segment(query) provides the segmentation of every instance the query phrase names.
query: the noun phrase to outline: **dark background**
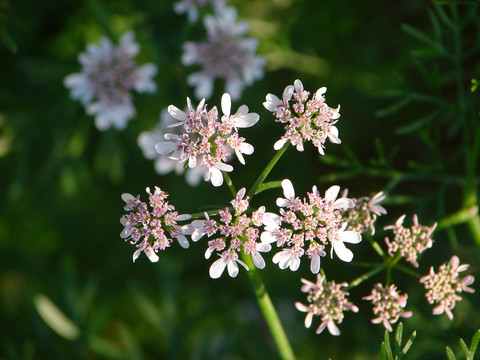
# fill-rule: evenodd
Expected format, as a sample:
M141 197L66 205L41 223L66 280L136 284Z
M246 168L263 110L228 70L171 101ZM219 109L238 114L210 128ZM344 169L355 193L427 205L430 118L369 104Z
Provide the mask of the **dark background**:
M160 262L151 265L144 255L134 265L130 259L135 248L121 240L122 192L145 195L145 187L158 185L170 194L170 200L181 213L197 212L204 205L225 205L230 199L229 191L203 182L196 188L189 187L182 176L158 176L136 143L138 134L155 126L161 110L171 104L183 108L186 96L193 97L193 90L186 85L186 76L196 69L181 66L182 43L203 39L202 24L189 25L184 15L174 14L171 1L51 1L4 0L0 2L1 37L0 64L0 359L104 359L262 359L278 357L244 270L235 278L210 279L207 272L211 262L204 259L205 239L185 250L175 245L160 255ZM267 58L265 77L244 90L241 100L233 105L234 110L243 103L261 116L258 125L241 133L255 148L255 154L246 157L246 166L235 163L232 178L237 188L250 186L273 155L273 143L282 135L282 128L262 106L267 92L280 96L285 86L299 78L310 92L327 85L326 99L331 108L341 104L341 117L338 126L342 145L327 143L326 154L322 159L309 143L302 154L290 147L267 180L291 179L300 197L315 184L323 191L335 183L348 188L350 197L370 195L384 189L389 196L385 204L389 214L378 220L376 239L383 247L384 228L406 212L408 226L414 213L428 226L461 209L465 176L465 162L469 149L465 133L473 135L478 123L479 95L469 91L471 78L478 78L479 11L474 1L442 5L424 1L350 1L229 1L251 25L250 35L260 39L259 53ZM142 49L136 59L139 63L154 62L158 67L156 94L134 95L137 116L124 131L98 131L79 103L71 99L62 81L66 75L81 70L76 56L101 36L111 36L114 41L132 28ZM316 318L311 329L303 328L304 315L294 308L294 301L305 301L299 278L315 279L304 262L298 272L282 271L268 260L263 276L298 359L377 359L384 328L370 323L371 309L361 297L369 294L374 283L385 281L384 273L350 291L352 301L361 309L358 314L346 313L339 337L313 332L319 323ZM455 308L453 322L444 315L434 316L417 279L394 270L394 282L409 295L408 307L415 315L404 321L405 337L417 329L417 338L409 354L412 359L444 359L447 345L458 351L458 338L469 341L480 322L478 294L468 294ZM478 249L465 223L453 227L443 226L434 234L435 246L423 255L418 273L422 275L458 254L462 263L472 264L467 273L478 274ZM72 341L59 336L40 317L32 301L39 293L47 296L80 328L81 336ZM378 261L367 242L351 246L356 258L352 265L324 258L322 264L328 277L338 282L351 281L366 269L356 266L355 261ZM413 27L433 39L437 38L452 52L458 44L471 55L458 63L413 31ZM254 198L253 206L265 205L275 212L274 201L282 192L273 189ZM220 105L223 84L219 80L208 106ZM453 29L442 23L442 11L465 25ZM466 123L459 121L460 91L463 95Z

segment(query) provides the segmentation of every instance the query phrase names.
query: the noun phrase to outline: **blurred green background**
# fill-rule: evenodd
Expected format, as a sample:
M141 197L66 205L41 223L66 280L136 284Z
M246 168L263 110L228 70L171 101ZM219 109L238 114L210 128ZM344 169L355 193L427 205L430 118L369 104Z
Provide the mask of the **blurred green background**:
M213 188L208 182L191 189L182 176L158 176L137 145L138 133L151 129L158 121L160 111L172 103L183 108L186 96L194 97L184 78L194 69L181 66L182 43L203 38L201 22L190 26L185 16L173 13L172 1L96 0L52 1L0 0L0 324L0 359L272 359L278 356L243 270L237 278L210 279L207 272L211 262L204 259L205 242L192 244L188 251L175 246L160 254L160 262L151 265L144 255L133 265L131 258L134 248L119 237L123 212L122 192L145 195L145 186L160 186L181 213L197 212L203 205L225 205L231 199L227 188ZM234 109L245 103L262 119L256 126L241 133L255 148L255 154L246 158L246 165L234 164L233 181L237 187L249 186L274 154L273 145L283 131L262 104L268 92L280 96L285 86L300 78L308 91L327 85L327 103L334 108L341 103L341 117L338 125L342 145L327 144L326 156L321 159L311 145L302 153L289 149L267 180L291 179L299 196L316 184L321 191L335 183L348 188L350 196L359 197L385 190L389 196L385 206L390 213L378 221L377 241L383 245L382 227L393 223L402 214L419 214L420 222L429 225L463 208L466 160L478 126L479 93L470 93L470 79L479 78L480 15L476 1L442 5L425 1L310 1L306 0L228 1L239 10L239 18L250 21L250 36L260 39L259 52L267 58L265 78L248 87ZM124 131L99 132L78 102L72 100L62 82L66 75L81 70L76 56L101 36L111 36L113 41L132 28L141 47L138 63L153 62L158 66L156 94L134 96L137 116ZM281 270L269 261L262 274L299 359L377 359L384 328L370 323L371 309L361 297L369 294L373 282L351 290L352 301L361 309L358 314L347 313L338 338L326 333L318 335L303 326L304 315L294 308L294 301L304 301L299 278L315 279L304 264L297 273ZM401 290L409 294L408 307L415 315L404 321L406 335L417 329L417 339L409 354L412 359L444 359L446 344L458 352L458 338L469 339L480 326L479 295L469 295L457 305L452 323L443 315L434 317L416 280L399 272L393 275ZM423 256L419 270L422 275L457 254L478 279L479 251L466 224L461 223L454 227L446 225L435 233L436 245ZM40 293L48 297L81 331L73 340L58 335L38 314L33 301ZM352 281L363 269L326 258L321 262L330 280ZM266 205L271 212L281 190L272 190L256 197L253 206ZM366 243L352 248L358 261L376 260ZM459 62L444 53L442 46L454 53L457 45L470 54ZM219 105L223 87L219 81L208 106ZM442 13L459 21L453 29L442 21ZM383 274L372 281L384 281Z

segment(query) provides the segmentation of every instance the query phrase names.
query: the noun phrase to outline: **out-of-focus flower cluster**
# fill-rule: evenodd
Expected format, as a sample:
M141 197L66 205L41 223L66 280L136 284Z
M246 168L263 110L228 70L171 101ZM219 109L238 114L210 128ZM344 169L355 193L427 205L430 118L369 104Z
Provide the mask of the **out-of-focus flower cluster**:
M156 90L156 85L152 79L157 71L157 67L150 63L138 67L133 59L139 51L139 46L134 40L134 34L131 30L123 35L118 46L113 45L109 38L101 37L100 46L92 43L87 46L87 51L80 54L78 59L82 66L82 72L68 75L64 81L65 86L70 89L72 98L80 101L86 108L87 114L95 116L95 123L97 128L103 131L112 126L118 130L123 130L126 126L128 121L135 116L136 112L132 102L132 91L151 93Z
M200 70L191 74L187 77L188 84L195 87L195 96L199 99L212 96L215 79L225 80L225 91L231 95L232 99L238 100L245 86L251 85L254 81L262 78L264 74L263 68L265 64L264 56L255 55L258 45L258 39L245 37L249 28L248 21L237 21L237 12L235 8L222 6L215 6L216 14L204 16L204 23L207 33L207 39L202 42L188 42L183 45L184 52L181 59L184 66L198 65Z
M363 298L365 300L371 300L373 307L373 312L377 317L371 320L375 324L382 323L390 333L392 330L391 324L394 324L401 317L412 317L412 312L403 310L407 303L408 294L400 295L395 284L385 288L380 282L374 286L370 295Z
M317 334L321 333L327 327L331 335L340 335L340 331L337 326L343 321L345 311L349 311L358 312L358 308L346 298L350 294L341 288L346 287L348 283L335 283L335 281L326 281L325 277L317 273L317 279L316 284L304 279L300 279L304 285L301 288L302 292L308 293L307 297L308 305L305 305L299 302L295 303L296 308L300 311L307 313L305 320L305 327L310 328L314 316L320 317L321 322L316 331Z
M282 100L273 94L267 94L266 100L263 104L265 108L273 113L275 117L275 121L285 124L285 134L275 143L274 148L278 151L284 144L288 142L295 146L298 151L304 151L304 142L312 142L320 154L324 155L325 142L327 138L333 143L339 144L341 141L338 136L338 130L335 125L340 117L340 105L335 109L331 108L326 104L324 95L327 89L323 87L317 90L309 100L310 92L304 90L303 83L297 79L293 85L289 85L283 90ZM289 105L293 96L294 104Z
M416 213L413 217L413 224L409 229L403 226L405 215L403 215L396 221L395 225L385 226L385 230L391 229L394 234L394 238L391 240L386 236L385 241L388 247L388 253L391 257L398 253L407 261L412 263L415 267L419 266L417 259L418 255L422 253L427 249L432 247L433 242L431 236L436 227L436 223L430 227L422 225L419 225Z
M209 273L212 278L219 278L227 267L230 277L236 277L239 270L238 263L248 271L248 267L239 257L239 253L243 251L244 255L250 255L255 266L260 269L265 268L265 261L260 253L270 251L271 245L259 241L260 239L259 227L265 223L272 214L265 212L265 207L263 206L252 212L250 216L245 213L249 207L249 196L245 197L246 189L242 188L238 192L235 198L231 202L233 213L227 208L219 211L220 221L212 219L206 214L206 220L194 220L188 227L188 234L190 234L193 241L199 241L205 234L209 238L208 247L205 253L205 258L209 259L214 251L218 253L220 257L211 265Z
M257 113L248 113L247 105L242 105L235 114L231 114L231 98L226 92L222 97L221 104L223 115L219 120L217 106L208 111L204 99L199 104L196 109L192 107L191 100L187 98L188 111L185 112L172 105L168 106L168 111L172 117L180 121L169 127L182 127L177 133L166 133L163 140L159 141L155 146L158 153L168 155L170 159L183 163L188 162L188 168L200 167L203 171L205 181L211 181L214 186L221 186L223 182L222 171L227 172L233 171L233 167L227 163L229 156L235 153L240 163L245 164L243 154L251 155L254 151L253 146L246 142L244 138L239 136L237 128L246 128L254 125L260 119Z
M354 231L346 230L347 222L343 221L340 211L354 206L353 200L346 198L337 198L340 187L335 185L329 188L323 198L314 185L311 193L307 193L307 198L301 199L295 196L294 188L290 180L286 179L281 182L285 198L277 198L277 204L280 208L280 217L278 215L262 235L262 241L268 243L276 242L277 246L284 248L272 258L274 263L278 263L281 270L289 267L292 271L296 271L300 264L300 258L306 254L311 260L310 270L314 273L318 273L320 266L320 258L326 255L325 249L329 244L332 256L334 251L341 260L349 262L353 259L353 253L345 247L345 243L360 243L361 235Z
M196 22L198 20L199 12L199 8L204 8L208 3L212 5L217 12L225 5L225 0L181 0L174 3L173 8L176 13L181 14L187 13L189 22L192 23Z
M433 266L430 270L429 274L419 279L427 291L426 296L428 303L436 305L433 310L433 314L438 315L444 313L448 316L450 320L454 318L451 311L455 306L456 302L463 298L459 295L463 292L473 293L474 289L468 286L474 283L474 278L471 274L461 278L459 273L465 271L470 266L467 264L460 265L459 257L453 255L449 262L442 264L439 268L438 272L434 272Z
M141 252L144 252L151 262L156 262L160 259L156 253L160 250L164 250L169 247L175 238L183 248L188 248L189 244L187 239L184 234L186 230L179 225L178 226L177 221L184 221L191 218L189 214L179 215L174 206L167 202L168 194L162 191L159 187L155 187L153 194L147 186L146 191L149 196L149 206L144 202L141 201L139 195L135 197L127 192L121 195L126 204L123 208L130 213L123 216L120 221L124 228L120 236L131 243L136 245L137 249L133 255L133 262L140 256Z

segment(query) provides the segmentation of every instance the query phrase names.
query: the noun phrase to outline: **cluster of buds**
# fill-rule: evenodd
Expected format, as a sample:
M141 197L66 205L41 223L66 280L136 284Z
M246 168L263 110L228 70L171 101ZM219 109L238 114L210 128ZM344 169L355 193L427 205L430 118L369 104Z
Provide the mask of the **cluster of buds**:
M335 185L329 188L323 198L314 185L311 193L307 193L307 197L302 200L295 196L294 188L290 180L286 179L281 182L285 198L277 198L277 204L280 208L280 216L271 219L270 225L261 235L262 241L268 243L276 242L277 246L284 248L273 257L273 262L278 264L281 269L289 268L295 272L299 267L301 258L305 253L311 260L310 270L315 274L320 271L320 258L326 256L325 248L329 245L332 258L334 251L341 260L348 262L353 259L353 253L345 247L345 243L357 243L361 242L361 236L358 232L346 230L347 223L342 220L340 210L350 208L354 206L353 200L346 198L337 198L340 187Z
M223 182L222 171L227 172L233 171L233 167L226 163L234 152L241 163L245 164L243 154L251 155L254 151L253 146L245 142L245 138L238 136L238 128L246 128L254 125L260 119L257 113L249 113L247 105L242 105L235 114L231 114L231 96L226 92L222 97L221 104L223 115L219 120L218 109L214 106L211 110L207 111L204 98L194 110L190 101L187 97L188 112L184 112L171 104L168 108L170 115L180 121L170 127L180 126L183 130L178 133L166 133L163 140L156 144L156 150L161 154L168 155L170 159L183 163L188 162L188 168L202 167L205 181L211 181L214 186L221 186Z
M353 207L343 210L342 214L346 221L348 221L348 225L347 230L351 230L360 233L364 233L370 230L372 236L375 234L375 227L374 225L378 216L385 215L387 212L379 203L385 199L383 192L379 192L371 198L367 197L362 197L358 199L352 198L355 204Z
M307 297L308 305L305 305L299 302L295 303L296 308L302 312L306 312L305 323L306 328L310 328L314 316L320 317L321 323L316 331L317 334L321 333L327 327L331 335L340 335L340 331L337 326L343 321L345 311L349 311L358 312L358 308L346 298L350 294L340 288L347 287L348 283L342 283L336 284L335 281L326 281L325 277L317 273L317 280L316 284L304 279L300 279L304 285L301 288L302 292L308 293Z
M157 262L159 259L157 252L170 246L174 237L183 248L188 248L189 244L187 239L184 234L186 229L177 224L177 221L184 221L190 219L190 214L179 215L174 206L167 202L168 194L162 191L159 187L155 187L155 191L151 193L150 188L146 187L146 191L149 195L149 206L140 200L140 196L135 197L127 193L122 194L122 198L126 204L123 208L130 213L123 215L120 221L124 228L121 233L120 236L131 243L136 245L137 249L133 255L133 262L140 256L141 252L145 253L151 262Z
M415 267L418 267L417 256L432 246L433 242L431 236L436 226L436 222L430 227L422 225L419 225L416 213L413 217L413 224L410 229L403 226L405 215L403 215L396 221L395 225L385 226L385 230L391 229L394 234L394 238L391 240L386 236L385 241L388 247L388 253L391 257L398 253L408 261L412 263Z
M278 151L284 144L288 142L295 146L298 151L304 151L304 142L311 141L321 155L324 155L325 142L327 138L333 143L339 144L341 141L338 136L338 129L334 126L340 117L340 105L335 109L331 108L326 104L324 95L327 89L323 87L317 90L309 101L310 92L304 90L303 83L297 79L294 84L286 87L283 92L282 101L275 94L267 94L266 100L263 104L265 108L273 113L275 117L275 121L285 124L285 134L275 143L274 148ZM291 106L289 105L293 96L295 103Z
M461 279L459 273L465 271L470 266L467 264L460 265L459 257L453 255L449 262L441 265L437 274L431 266L429 274L419 279L427 291L426 296L428 303L437 305L433 310L433 314L438 315L444 313L452 320L453 316L451 310L455 307L456 301L459 301L463 298L458 294L465 292L473 293L474 289L468 286L474 283L474 277L470 274Z
M412 312L404 310L407 302L408 294L400 295L396 288L393 284L386 288L380 283L379 283L374 286L370 295L363 298L365 300L371 300L373 307L373 312L377 317L371 320L375 324L382 323L390 333L392 330L391 324L394 324L401 317L407 318L412 316Z
M265 212L265 207L261 206L259 209L252 212L251 216L247 216L246 212L249 207L249 196L245 197L246 189L242 188L238 192L235 198L231 202L233 213L227 208L219 211L220 221L216 221L205 214L206 220L194 220L188 227L187 233L190 234L193 241L199 241L205 234L209 238L214 238L208 241L208 247L205 253L205 258L209 259L214 251L219 252L220 259L217 259L210 267L209 273L212 278L219 278L227 267L230 277L236 277L239 270L237 263L249 270L248 266L239 258L239 253L243 251L244 255L250 255L255 266L260 269L265 268L265 261L259 252L267 252L271 250L271 244L259 242L260 236L259 227L265 224L273 214Z

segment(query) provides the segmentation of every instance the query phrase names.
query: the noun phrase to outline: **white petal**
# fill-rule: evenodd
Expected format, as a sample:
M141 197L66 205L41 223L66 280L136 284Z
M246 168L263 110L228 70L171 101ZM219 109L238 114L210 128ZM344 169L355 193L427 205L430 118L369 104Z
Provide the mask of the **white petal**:
M216 260L211 266L209 270L209 274L212 279L216 279L220 277L225 269L226 265L227 265L223 258L219 258L221 259Z
M174 105L170 105L169 107L168 105L168 113L174 118L181 121L185 121L187 118L187 116L185 112L179 109L175 106Z
M176 237L176 238L179 243L181 247L186 249L189 248L189 243L187 239L184 235L180 235Z
M257 123L259 119L259 115L255 113L251 113L249 114L237 117L235 121L235 126L239 128L247 128L252 126Z
M343 242L355 244L361 242L362 238L360 234L354 231L343 231L343 232L339 234L340 240Z
M281 139L276 142L275 142L274 146L274 150L280 150L285 144L288 140L286 139Z
M276 203L278 207L289 207L287 206L291 203L286 199L282 198L277 198Z
M292 182L288 179L284 179L281 184L282 186L283 192L286 198L290 200L293 200L295 197L295 193Z
M146 254L150 261L154 263L158 261L159 259L158 255L157 255L151 247L148 247L144 249L144 253Z
M297 271L300 265L300 261L301 262L299 257L296 257L292 256L290 263L290 270L293 271Z
M294 91L294 86L290 85L288 85L284 90L282 97L284 103L287 103L291 98Z
M231 98L229 94L228 93L224 93L222 96L221 101L221 106L223 114L227 117L229 117L231 113Z
M261 269L265 268L265 262L262 256L257 252L252 252L251 255L253 262L256 267L256 268Z
M328 137L331 142L336 144L340 144L341 142L341 141L338 137L338 129L334 126L333 125L330 129L329 134L328 132Z
M236 261L230 260L228 263L227 268L229 275L233 278L237 276L239 271L238 265L237 265Z
M222 163L219 162L214 165L214 167L222 171L229 172L233 171L233 167L231 165Z
M320 256L317 254L316 254L312 256L311 260L310 269L313 274L317 274L319 272L320 268Z
M332 185L325 193L325 200L330 201L335 201L339 192L340 188L338 185Z
M261 235L261 241L264 243L272 243L277 241L277 240L273 233L269 231L263 231Z
M319 99L325 92L326 94L327 88L325 87L321 87L323 88L319 88L316 92L315 95L316 99Z
M338 336L340 335L340 331L336 325L335 325L334 321L329 321L327 325L327 327L331 335Z
M213 186L218 187L222 185L223 183L223 176L220 170L215 167L211 167L209 172L210 176L210 180L213 185Z
M353 208L355 205L354 201L352 199L346 198L338 198L334 203L334 208L337 209L344 209Z
M243 143L240 144L239 149L243 154L249 155L253 154L254 150L254 148L251 144L243 142Z
M135 199L136 198L132 195L128 193L123 193L121 196L122 200L126 202L126 203L130 201Z
M263 103L264 107L268 110L272 112L276 112L278 109L278 105L282 103L281 102L279 98L275 95L270 93L266 95L266 102Z
M178 215L175 219L177 221L183 221L191 219L193 217L189 214L182 214Z
M335 241L332 245L336 255L343 261L346 262L351 262L353 258L353 254L352 251L347 248L346 247L344 243L340 241Z

